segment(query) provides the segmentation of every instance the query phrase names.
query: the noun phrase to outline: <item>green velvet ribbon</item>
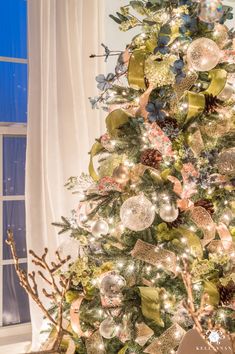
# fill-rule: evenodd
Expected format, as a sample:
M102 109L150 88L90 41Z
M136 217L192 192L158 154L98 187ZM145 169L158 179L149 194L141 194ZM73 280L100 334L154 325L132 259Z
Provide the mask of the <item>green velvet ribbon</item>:
M198 258L201 259L203 258L203 248L200 240L198 236L193 232L184 228L180 227L176 230L179 231L182 236L182 237L186 239L186 243L190 251L193 256Z
M95 142L92 147L90 153L90 161L88 169L90 175L94 181L98 181L100 178L98 174L96 172L94 167L93 158L97 155L103 150L103 146L98 142Z
M186 93L185 98L187 100L188 106L188 111L186 119L186 123L187 122L204 111L205 107L205 95L208 94L215 96L219 95L223 90L226 84L227 80L227 72L223 69L215 69L209 72L209 77L211 80L211 82L207 90L201 93L196 93L189 91Z
M209 305L216 306L219 304L220 297L219 292L216 285L213 282L209 281L204 281L204 294L206 294L208 295L208 299L207 302Z
M118 109L113 111L107 116L106 121L106 125L107 131L111 138L113 138L117 137L119 127L128 122L130 116L124 111L120 109ZM103 146L98 142L95 142L92 147L90 153L89 173L92 178L94 181L98 181L100 178L96 171L95 170L94 165L93 158L97 155L103 150Z
M161 314L160 309L161 311L161 306L160 301L161 303L160 294L160 290L159 288L147 287L139 287L141 298L141 308L143 316L144 316L149 319L154 321L155 323L161 327L164 327L164 322L161 318Z
M128 70L128 78L129 86L132 88L137 89L141 89L145 90L146 89L145 76L145 64L146 54L145 50L141 49L139 50L135 50L132 54L130 58Z

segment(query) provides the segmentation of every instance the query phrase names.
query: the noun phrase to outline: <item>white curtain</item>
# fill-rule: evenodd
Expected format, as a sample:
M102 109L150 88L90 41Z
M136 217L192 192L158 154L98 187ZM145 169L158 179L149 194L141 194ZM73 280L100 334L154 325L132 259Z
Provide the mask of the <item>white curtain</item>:
M88 160L88 152L95 138L100 136L104 129L100 112L91 110L88 97L96 95L95 75L104 72L103 59L90 59L88 55L102 51L100 45L103 40L104 7L103 0L28 0L29 65L29 95L27 149L26 182L26 198L27 240L28 250L32 249L40 254L46 246L53 253L63 236L59 239L55 228L51 226L51 222L60 220L61 215L67 216L77 201L63 186L68 177L78 175L83 171L87 172ZM31 303L31 313L33 329L33 344L37 343L38 335L42 318L40 311L35 305ZM29 271L31 266L29 261Z

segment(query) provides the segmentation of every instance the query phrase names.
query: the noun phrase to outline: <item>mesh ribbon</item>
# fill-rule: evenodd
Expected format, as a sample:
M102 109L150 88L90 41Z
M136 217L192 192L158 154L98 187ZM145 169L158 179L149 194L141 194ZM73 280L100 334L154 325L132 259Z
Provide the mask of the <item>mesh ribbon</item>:
M153 245L145 242L141 240L138 240L135 245L134 248L131 253L132 257L133 257L150 264L156 266L160 265L161 266L165 269L171 272L175 272L176 266L176 255L172 252L164 249L160 249Z
M176 324L174 324L168 329L157 339L152 342L144 351L144 353L153 354L169 354L171 350L176 348L180 343L186 332L180 325Z
M143 322L136 325L136 336L137 334L135 341L136 342L141 346L144 346L151 337L153 336L154 332L154 331Z

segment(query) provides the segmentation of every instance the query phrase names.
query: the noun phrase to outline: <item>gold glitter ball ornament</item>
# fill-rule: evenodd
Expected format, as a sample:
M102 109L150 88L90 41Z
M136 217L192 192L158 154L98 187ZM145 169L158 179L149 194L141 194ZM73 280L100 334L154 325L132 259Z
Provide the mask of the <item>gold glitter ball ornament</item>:
M145 75L150 84L151 85L155 87L160 87L166 85L173 85L175 82L175 76L171 69L171 67L177 59L178 58L174 55L167 55L163 58L160 56L156 55L153 55L149 56L145 63Z
M133 231L141 231L146 229L151 226L154 220L155 216L155 209L151 202L143 195L139 195L130 198L125 201L121 207L120 212L120 217L122 222L125 227Z
M193 41L188 48L187 55L187 59L189 66L193 68L196 71L204 72L205 71L209 71L216 67L219 62L221 58L221 51L217 44L212 40L207 38L202 37Z
M217 163L219 171L221 174L230 175L235 175L235 148L231 148L226 150L221 153L220 154L218 158Z

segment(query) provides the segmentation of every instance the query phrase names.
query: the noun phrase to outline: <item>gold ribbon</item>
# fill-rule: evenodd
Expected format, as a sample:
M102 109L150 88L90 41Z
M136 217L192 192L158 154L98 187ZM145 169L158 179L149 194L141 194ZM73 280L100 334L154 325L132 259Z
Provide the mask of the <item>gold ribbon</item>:
M210 243L215 237L216 229L214 222L207 210L200 206L196 207L194 207L191 212L191 218L194 223L202 230L204 234L204 238L200 241L204 247Z
M154 334L154 331L143 322L136 324L136 333L137 333L135 341L137 343L141 346L143 347Z
M192 150L195 157L199 156L201 152L204 148L205 147L200 130L198 128L194 133L190 134L189 139L188 137L188 142L191 149Z
M146 86L144 77L145 61L146 53L144 50L140 49L141 50L136 50L133 52L129 62L128 73L128 79L129 85L131 88L138 89L146 89Z
M80 337L87 337L92 334L90 333L84 333L82 330L80 322L80 318L79 313L82 302L84 298L85 297L81 296L80 297L72 302L70 309L70 319L72 330Z
M176 270L176 265L177 261L176 256L173 252L163 249L158 248L155 246L138 239L131 253L132 257L133 257L140 260L155 266L161 266L165 269L175 274Z
M94 181L98 181L100 178L98 174L96 172L94 166L93 159L101 150L102 152L103 147L99 142L95 142L92 147L90 153L90 161L88 169L89 171L90 176L92 177Z
M206 304L212 305L213 306L217 306L219 302L220 298L219 292L216 285L213 282L209 281L205 281L204 284L204 294L208 296L207 297L205 300Z
M120 354L125 354L128 348L128 345L126 345L117 353Z
M198 115L204 111L205 105L205 95L196 93L189 91L186 93L185 99L186 98L188 106L188 111L186 119L185 123L186 122L187 122L192 118Z

